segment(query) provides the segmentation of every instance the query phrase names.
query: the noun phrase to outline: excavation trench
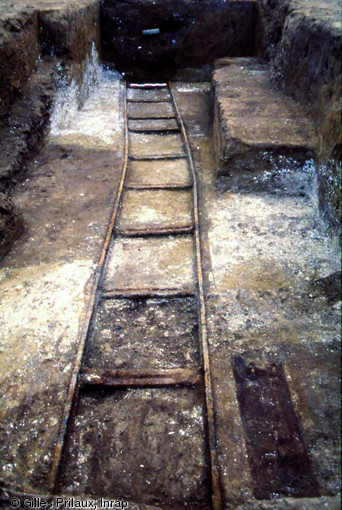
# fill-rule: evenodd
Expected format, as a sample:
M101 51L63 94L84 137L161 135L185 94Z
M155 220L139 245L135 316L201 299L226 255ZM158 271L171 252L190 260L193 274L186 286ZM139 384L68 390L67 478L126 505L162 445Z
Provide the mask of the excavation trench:
M272 91L266 70L250 59L223 60L216 66L212 85L208 80L208 67L183 70L207 61L208 54L186 62L196 40L196 23L190 38L187 21L179 8L160 25L161 46L155 49L155 34L142 33L151 26L124 27L128 31L116 35L116 47L103 42L103 57L109 61L114 50L120 69L126 73L127 82L118 73L99 67L93 46L87 92L76 109L71 107L78 92L75 82L57 96L48 143L30 164L26 180L17 185L13 198L25 215L25 230L0 265L2 343L0 353L2 394L0 443L2 461L1 492L5 507L13 494L42 494L127 500L131 509L234 508L305 508L334 508L338 505L339 343L340 303L339 244L321 217L316 169L312 158L311 125L301 110ZM242 10L255 28L255 3L238 1L226 37L235 39ZM245 45L237 44L234 56L249 55L254 52L254 27ZM185 54L174 48L171 36L176 31L182 34ZM107 16L103 34L118 29L118 19ZM161 51L170 72L154 72ZM214 36L202 51L220 56ZM207 8L211 25L216 27L221 13ZM179 57L184 65L178 81L164 82L180 68ZM230 145L232 131L241 145L235 154ZM141 57L132 59L131 52L141 42ZM132 77L152 78L152 83L136 83ZM117 2L116 9L125 9L128 2ZM252 137L247 130L255 124Z

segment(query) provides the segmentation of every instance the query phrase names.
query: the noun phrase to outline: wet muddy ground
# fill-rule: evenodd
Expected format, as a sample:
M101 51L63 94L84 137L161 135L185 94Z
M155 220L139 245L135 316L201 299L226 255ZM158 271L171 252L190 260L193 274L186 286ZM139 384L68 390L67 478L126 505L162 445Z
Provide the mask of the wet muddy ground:
M207 467L203 417L203 394L192 389L166 388L162 389L131 389L102 392L88 390L80 396L74 428L64 462L66 468L59 483L61 493L97 495L111 496L117 494L130 501L152 504L166 508L192 508L205 509L209 508L209 475Z

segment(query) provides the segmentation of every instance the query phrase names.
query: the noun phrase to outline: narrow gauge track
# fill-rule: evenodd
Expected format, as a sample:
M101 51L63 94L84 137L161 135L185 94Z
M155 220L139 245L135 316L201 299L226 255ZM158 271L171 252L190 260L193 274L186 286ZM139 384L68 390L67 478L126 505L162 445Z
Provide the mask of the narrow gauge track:
M170 84L125 84L125 151L121 180L93 286L88 314L85 319L54 457L50 480L50 493L130 497L135 503L156 504L166 508L222 508L216 458L214 415L206 326L206 316L203 283L196 174L186 131Z

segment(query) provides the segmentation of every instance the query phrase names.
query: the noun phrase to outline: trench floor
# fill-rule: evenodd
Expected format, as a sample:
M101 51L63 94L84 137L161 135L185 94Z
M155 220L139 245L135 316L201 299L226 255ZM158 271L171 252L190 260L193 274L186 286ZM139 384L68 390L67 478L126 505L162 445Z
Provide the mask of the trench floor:
M335 508L339 484L339 361L340 303L318 282L339 270L339 248L336 240L329 237L319 217L315 194L315 179L310 163L299 177L286 172L257 176L252 184L231 190L224 181L215 181L210 108L210 83L175 83L175 96L189 135L199 186L201 240L220 483L224 508L236 508L244 503L278 498L280 502L295 499L303 506L307 497L315 506L322 496L327 508ZM18 187L15 198L25 215L26 231L0 265L1 377L0 480L21 491L46 492L65 401L91 291L92 282L120 180L123 155L122 83L112 76L104 80L69 124L51 133L50 140L31 167L26 181ZM89 493L129 499L131 508L210 508L210 469L202 386L175 388L121 388L97 392L91 387L81 392L72 435L64 453L65 468L58 482L62 491L72 494ZM162 110L155 104L129 105L132 155L123 202L116 228L118 237L109 247L109 256L102 285L104 292L126 292L137 287L181 291L196 285L193 257L193 214L189 189L193 185L184 160L184 149L164 92L159 92ZM85 349L83 364L86 369L117 370L201 370L196 299L192 296L100 300ZM143 234L152 229L176 228L184 231L181 235L160 235L147 240ZM168 125L167 141L155 133L161 116ZM162 155L167 158L163 173L156 161L146 163L146 157ZM143 182L151 189L138 190ZM135 133L143 124L145 134Z

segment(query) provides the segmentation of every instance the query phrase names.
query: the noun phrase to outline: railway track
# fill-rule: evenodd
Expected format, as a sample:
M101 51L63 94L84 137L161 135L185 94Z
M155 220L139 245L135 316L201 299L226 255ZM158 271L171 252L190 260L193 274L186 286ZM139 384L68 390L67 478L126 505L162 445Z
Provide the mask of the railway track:
M66 403L50 478L50 493L124 498L138 503L169 508L222 508L216 458L214 412L207 339L198 210L197 179L185 128L170 84L132 84L125 85L125 153L120 186L99 263Z

